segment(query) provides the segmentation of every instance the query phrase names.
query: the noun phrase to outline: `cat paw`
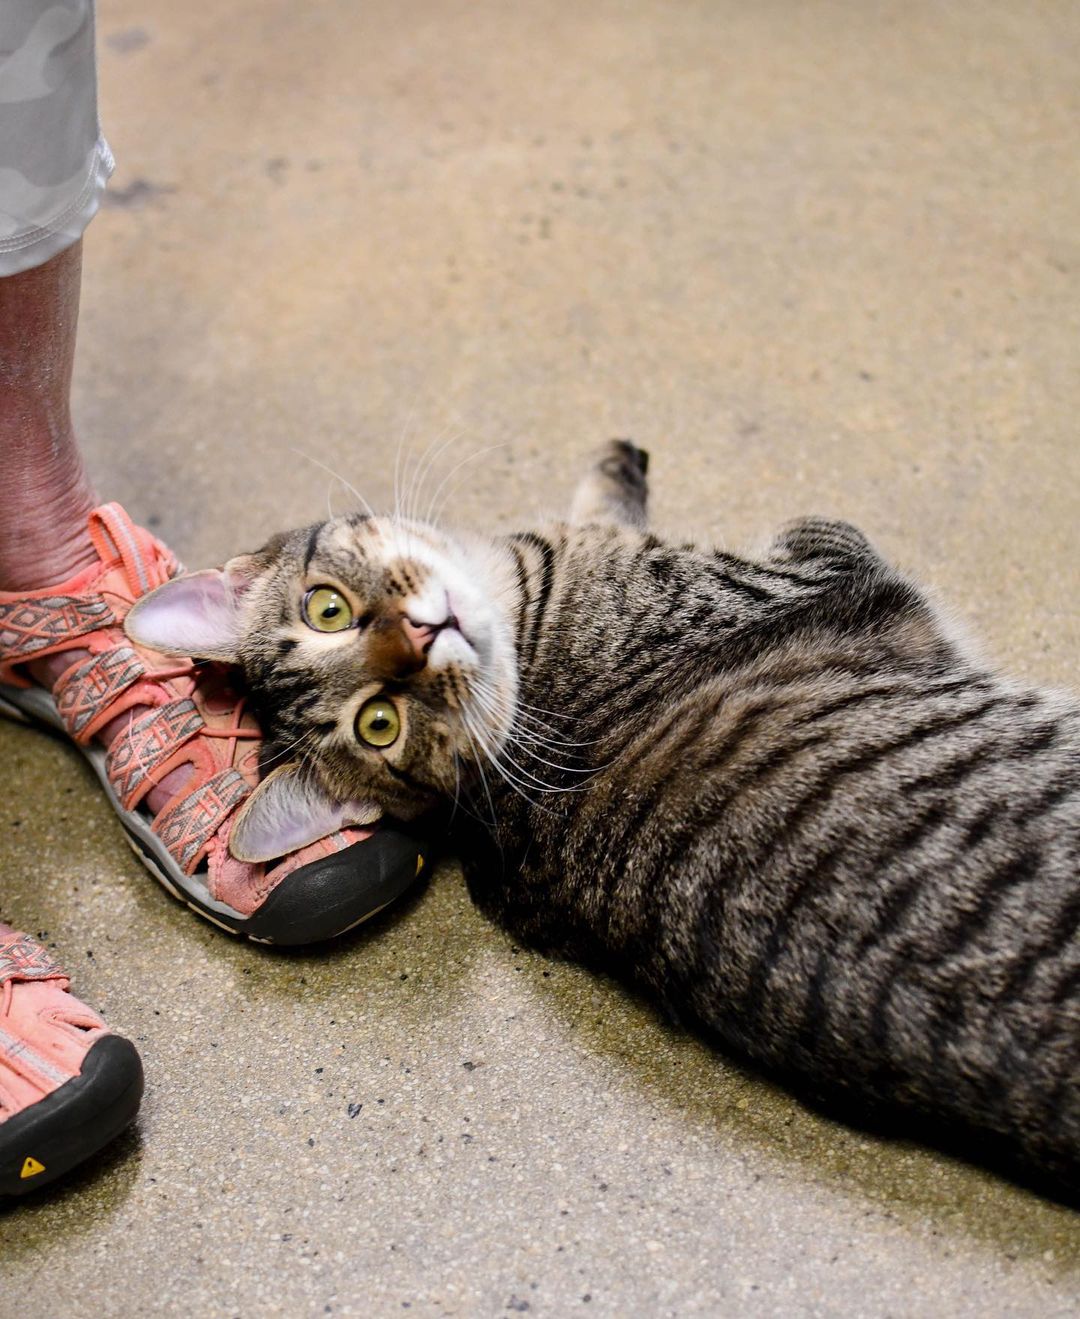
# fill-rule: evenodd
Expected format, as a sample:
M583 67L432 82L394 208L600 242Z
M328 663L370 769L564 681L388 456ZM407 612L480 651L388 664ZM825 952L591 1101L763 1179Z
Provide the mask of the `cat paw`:
M639 494L644 492L649 462L649 453L626 439L613 439L602 447L598 465L602 473L611 480Z
M637 528L644 528L646 520L648 453L627 440L617 439L608 442L600 448L575 494L570 518L577 526L590 523Z

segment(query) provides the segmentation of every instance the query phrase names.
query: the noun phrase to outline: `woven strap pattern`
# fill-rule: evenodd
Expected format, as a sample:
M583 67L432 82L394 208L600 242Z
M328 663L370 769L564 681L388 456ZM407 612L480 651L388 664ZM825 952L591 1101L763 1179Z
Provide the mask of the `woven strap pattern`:
M132 721L124 731L113 740L106 761L106 773L125 809L131 809L153 785L155 771L167 762L180 747L204 727L204 722L192 699L181 699L152 710Z
M65 972L44 947L26 934L18 933L0 937L0 985L8 980L41 980L66 977Z
M235 769L228 769L214 776L198 789L155 817L152 827L185 873L190 874L197 866L210 841L231 812L250 791L248 783Z
M83 635L118 622L109 605L100 597L55 596L0 604L0 660L21 661L73 637Z
M144 665L131 647L121 646L88 659L63 675L54 690L58 711L71 735L78 741L87 741L86 730L90 729L99 714L105 712L105 707L120 696L147 672Z
M179 565L171 551L149 532L135 524L120 504L111 502L92 510L88 520L88 532L102 562L120 564L136 599L178 573Z

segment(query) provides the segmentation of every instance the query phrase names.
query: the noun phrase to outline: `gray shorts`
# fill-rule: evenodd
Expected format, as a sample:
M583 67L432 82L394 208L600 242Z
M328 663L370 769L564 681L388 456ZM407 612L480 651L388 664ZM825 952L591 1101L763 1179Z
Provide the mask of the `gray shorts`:
M113 156L100 132L97 111L93 0L0 0L0 278L37 266L77 241L99 206L102 192L113 167Z

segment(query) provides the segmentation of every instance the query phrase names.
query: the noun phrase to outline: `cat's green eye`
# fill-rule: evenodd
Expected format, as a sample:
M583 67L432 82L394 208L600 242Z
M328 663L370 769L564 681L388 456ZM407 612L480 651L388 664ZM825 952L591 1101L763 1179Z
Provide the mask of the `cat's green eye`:
M344 597L334 588L327 586L316 586L306 593L303 604L303 613L305 621L314 629L321 632L335 632L343 630L351 626L353 619L352 609Z
M383 749L393 744L399 735L401 728L400 718L393 704L386 697L374 697L366 702L361 708L356 719L356 731L359 738L369 745Z

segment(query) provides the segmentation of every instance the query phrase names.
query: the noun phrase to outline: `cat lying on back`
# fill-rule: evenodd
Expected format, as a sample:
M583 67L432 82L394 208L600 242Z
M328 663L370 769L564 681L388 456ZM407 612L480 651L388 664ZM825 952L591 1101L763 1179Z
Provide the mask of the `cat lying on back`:
M852 526L813 519L788 526L759 560L659 540L645 531L645 453L622 441L608 445L576 493L570 523L496 539L454 538L422 523L350 515L275 538L256 554L168 584L133 609L128 630L154 648L239 663L258 703L271 773L251 796L233 832L233 851L246 860L275 857L340 826L385 812L402 818L459 798L492 824L490 847L476 828L463 842L469 890L481 908L529 944L605 968L651 991L671 1011L776 1073L858 1109L909 1107L937 1126L980 1132L1015 1165L1075 1194L1080 1177L1080 707L1061 696L1024 689L988 670L955 642L920 589L887 564Z

